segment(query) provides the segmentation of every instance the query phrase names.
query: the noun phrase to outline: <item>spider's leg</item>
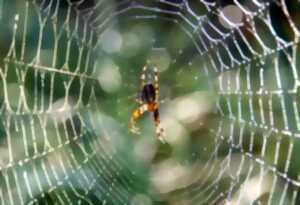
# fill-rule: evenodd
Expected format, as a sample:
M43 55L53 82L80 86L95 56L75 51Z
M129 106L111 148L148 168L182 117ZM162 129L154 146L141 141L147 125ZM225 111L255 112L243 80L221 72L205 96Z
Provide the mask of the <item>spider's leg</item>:
M141 77L141 90L142 90L145 84L146 77L147 65L144 65L141 76L140 79Z
M160 141L161 140L164 144L165 142L165 141L163 137L164 133L164 129L160 126L160 121L159 110L157 109L155 109L153 113L154 113L154 118L156 129L156 133Z
M141 105L144 103L139 96L136 98L136 102Z
M139 129L135 126L136 124L136 122L144 112L148 110L148 106L149 105L145 104L141 106L133 112L131 117L130 124L130 130L131 132L139 134Z
M136 103L140 104L138 105L143 105L144 103L142 99L141 94L142 91L139 91L138 94L137 94L135 99Z
M136 98L136 102L141 105L144 103L141 98L141 96L140 92L142 92L143 88L145 84L146 77L147 65L144 65L140 79L141 80L140 91L139 90L138 94Z
M155 96L155 102L158 103L159 97L159 81L158 74L158 70L157 66L154 66L153 70L154 76L154 80Z

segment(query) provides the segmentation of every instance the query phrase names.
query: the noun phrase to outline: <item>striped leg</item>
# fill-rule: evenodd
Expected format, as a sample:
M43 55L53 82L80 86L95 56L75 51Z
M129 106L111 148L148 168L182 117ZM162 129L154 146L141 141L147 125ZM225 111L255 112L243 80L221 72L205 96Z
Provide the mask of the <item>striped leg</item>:
M160 118L158 109L157 108L154 112L154 119L156 128L156 132L157 136L161 142L165 143L165 141L163 137L164 133L164 129L161 127L160 126Z
M140 79L141 81L140 92L138 94L137 99L136 97L136 102L141 105L143 104L143 101L141 100L140 93L141 91L142 93L143 88L145 84L146 74L147 69L147 65L144 65Z
M144 65L141 76L141 89L144 87L146 78L147 65Z
M139 130L140 129L136 127L136 122L142 114L148 110L148 105L145 104L141 106L133 112L131 117L130 124L130 131L133 133L140 134Z
M153 70L154 74L154 83L155 93L156 99L155 97L155 102L158 103L159 99L159 84L158 71L157 66L154 66Z

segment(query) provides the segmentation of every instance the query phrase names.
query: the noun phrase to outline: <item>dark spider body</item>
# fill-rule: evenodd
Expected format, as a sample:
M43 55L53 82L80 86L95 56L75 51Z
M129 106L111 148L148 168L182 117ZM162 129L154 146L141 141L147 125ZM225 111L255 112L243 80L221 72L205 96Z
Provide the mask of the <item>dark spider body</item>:
M145 103L149 103L147 104L153 103L155 102L156 96L155 89L153 85L154 84L145 84L141 92L141 100Z

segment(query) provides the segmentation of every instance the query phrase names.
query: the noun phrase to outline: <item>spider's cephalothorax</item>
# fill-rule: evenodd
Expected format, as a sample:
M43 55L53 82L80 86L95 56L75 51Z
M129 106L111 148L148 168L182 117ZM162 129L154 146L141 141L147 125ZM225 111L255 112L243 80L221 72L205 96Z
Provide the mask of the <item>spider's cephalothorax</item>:
M154 66L153 71L153 82L145 84L147 67L146 64L143 68L143 71L141 77L141 88L138 96L137 101L140 105L141 106L132 113L131 122L130 124L131 128L130 130L135 133L139 133L139 129L135 126L136 122L141 115L145 112L147 111L155 113L154 114L154 119L156 128L156 132L159 138L159 139L163 141L162 135L163 133L163 128L160 127L159 107L158 98L159 100L159 90L158 75L158 71L156 66Z

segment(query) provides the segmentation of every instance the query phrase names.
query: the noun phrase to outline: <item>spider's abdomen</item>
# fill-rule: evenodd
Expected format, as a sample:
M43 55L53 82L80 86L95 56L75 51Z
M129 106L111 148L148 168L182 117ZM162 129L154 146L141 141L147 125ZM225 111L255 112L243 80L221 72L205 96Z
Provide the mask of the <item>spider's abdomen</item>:
M144 85L144 86L142 90L141 97L141 98L143 102L147 103L151 103L155 101L156 96L155 92L155 88L154 88L153 84L148 84Z

